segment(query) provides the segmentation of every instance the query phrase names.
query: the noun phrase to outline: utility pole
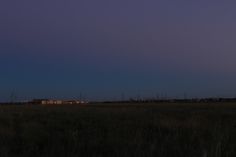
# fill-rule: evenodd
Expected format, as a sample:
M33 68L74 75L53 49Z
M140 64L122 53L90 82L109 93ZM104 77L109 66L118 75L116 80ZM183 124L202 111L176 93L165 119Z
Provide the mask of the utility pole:
M17 98L17 96L15 92L13 90L10 94L10 102L12 103L16 102Z
M121 101L125 101L125 95L123 91L121 94Z

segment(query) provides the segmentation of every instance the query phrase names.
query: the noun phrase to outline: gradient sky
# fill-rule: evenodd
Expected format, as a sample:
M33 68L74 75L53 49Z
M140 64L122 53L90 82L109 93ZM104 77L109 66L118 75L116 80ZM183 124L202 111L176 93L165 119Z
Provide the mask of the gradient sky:
M114 99L120 99L122 94L127 98L140 96L147 97L154 97L158 94L173 97L183 97L185 92L190 97L224 96L231 97L236 96L236 20L236 1L209 0L119 0L0 0L0 101L8 101L12 92L21 100L35 98L61 98L66 99L84 97L91 100Z

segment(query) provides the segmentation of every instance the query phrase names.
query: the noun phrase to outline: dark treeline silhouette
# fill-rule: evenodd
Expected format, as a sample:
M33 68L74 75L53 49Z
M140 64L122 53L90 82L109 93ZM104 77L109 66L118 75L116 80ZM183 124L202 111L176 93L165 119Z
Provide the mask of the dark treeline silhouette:
M30 104L28 102L1 102L0 105L23 105Z
M128 100L114 101L103 101L103 103L160 103L164 102L175 103L203 103L220 102L236 102L236 98L198 98L182 99L134 99L132 98ZM97 102L93 102L91 103L95 103Z
M198 98L180 99L145 99L139 98L137 99L131 98L127 100L117 100L99 101L91 101L86 103L162 103L166 102L171 103L204 103L221 102L236 102L236 98ZM33 101L27 101L29 102L0 102L0 105L39 105L37 104L31 102Z

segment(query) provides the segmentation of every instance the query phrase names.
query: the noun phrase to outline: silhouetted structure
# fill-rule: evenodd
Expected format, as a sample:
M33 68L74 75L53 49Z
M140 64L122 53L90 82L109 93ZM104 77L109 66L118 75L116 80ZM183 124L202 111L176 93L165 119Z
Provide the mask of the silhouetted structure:
M79 100L59 100L43 99L35 99L30 102L28 103L34 104L49 105L55 105L70 104L83 104L86 102Z

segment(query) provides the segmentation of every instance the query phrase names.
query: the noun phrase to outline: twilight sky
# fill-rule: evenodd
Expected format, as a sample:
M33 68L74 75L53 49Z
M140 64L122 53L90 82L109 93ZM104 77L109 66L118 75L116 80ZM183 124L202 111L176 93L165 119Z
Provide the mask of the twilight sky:
M225 96L232 97L236 96L236 29L236 2L232 0L225 1L214 0L134 0L21 0L0 0L0 101L8 101L12 92L21 100L35 98L61 98L66 99L84 97L91 100L114 99L120 99L122 94L127 98L140 96L147 97L154 97L158 94L182 98L185 92L191 97Z

